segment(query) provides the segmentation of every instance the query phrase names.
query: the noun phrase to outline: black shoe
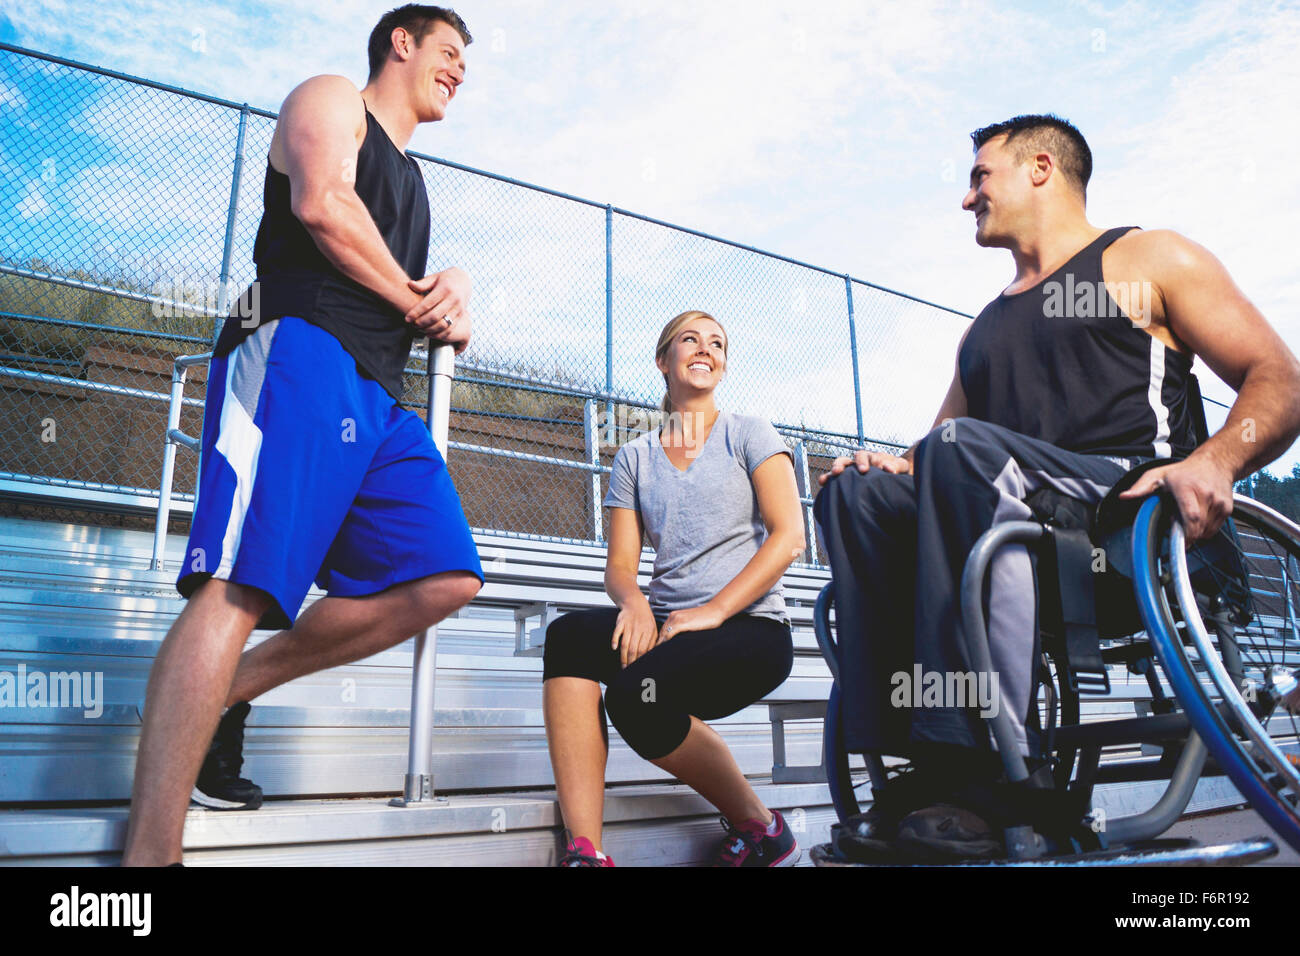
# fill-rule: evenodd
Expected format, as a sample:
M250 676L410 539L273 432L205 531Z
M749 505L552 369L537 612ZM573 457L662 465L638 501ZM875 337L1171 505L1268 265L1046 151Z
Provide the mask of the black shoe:
M264 798L261 788L238 775L243 763L242 751L244 736L244 725L251 706L245 701L232 706L221 719L191 795L191 801L213 810L252 810L260 807Z
M873 803L865 813L853 816L831 827L831 844L837 856L845 861L863 863L904 863L896 842L899 823L912 812L939 802L947 792L946 781L931 772L924 772L912 766L892 776L884 786L873 790Z
M1003 842L983 818L971 810L955 806L939 805L912 812L898 826L896 845L912 861L937 863L996 858L1003 855Z
M895 843L897 835L897 820L873 805L866 813L853 816L841 823L833 824L830 829L832 851L836 859L858 863L889 863L900 862L900 855Z

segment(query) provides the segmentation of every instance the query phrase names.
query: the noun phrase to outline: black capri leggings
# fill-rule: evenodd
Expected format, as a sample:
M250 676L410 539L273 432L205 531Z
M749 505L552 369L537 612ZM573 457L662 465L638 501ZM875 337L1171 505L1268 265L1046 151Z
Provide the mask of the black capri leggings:
M733 714L775 690L789 675L794 658L790 626L771 619L743 614L733 616L716 629L681 633L658 645L623 669L619 651L609 646L619 612L617 608L577 611L560 617L548 627L544 650L544 680L556 677L584 678L606 684L604 703L611 721L632 750L651 761L671 753L687 738L691 715L707 721Z

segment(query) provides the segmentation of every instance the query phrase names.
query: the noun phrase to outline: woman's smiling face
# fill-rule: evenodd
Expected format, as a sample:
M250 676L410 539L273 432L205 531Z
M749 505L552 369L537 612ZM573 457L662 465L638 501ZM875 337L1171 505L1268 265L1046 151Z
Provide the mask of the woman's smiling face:
M684 325L677 333L666 357L657 363L659 368L669 379L670 388L685 386L688 391L710 392L717 386L726 370L726 334L717 322L705 317L697 317Z

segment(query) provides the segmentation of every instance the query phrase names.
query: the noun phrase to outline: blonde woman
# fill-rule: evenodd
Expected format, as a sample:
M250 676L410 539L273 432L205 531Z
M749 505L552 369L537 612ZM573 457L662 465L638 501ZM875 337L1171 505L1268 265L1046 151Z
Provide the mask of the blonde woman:
M727 335L719 323L705 312L688 311L670 320L661 333L654 359L666 383L664 426L625 445L615 458L605 503L611 514L605 588L617 607L567 614L549 627L545 646L544 705L549 745L562 815L570 836L561 866L613 866L613 860L601 850L605 764L608 750L605 711L631 749L697 791L721 811L726 835L715 862L723 866L789 866L797 862L799 851L779 812L764 807L720 736L704 722L732 714L766 696L786 679L792 666L792 642L779 580L793 559L804 551L805 530L789 451L768 420L718 410L713 395L727 368ZM636 579L644 534L657 552L647 599Z

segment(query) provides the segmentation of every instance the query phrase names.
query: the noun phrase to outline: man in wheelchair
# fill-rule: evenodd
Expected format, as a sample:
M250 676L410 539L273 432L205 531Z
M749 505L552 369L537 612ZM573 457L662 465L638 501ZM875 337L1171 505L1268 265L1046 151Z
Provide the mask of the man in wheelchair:
M974 131L975 158L962 208L974 214L977 244L1009 249L1016 267L1013 282L981 311L959 344L952 382L930 432L899 457L868 449L835 461L815 505L834 577L844 749L907 758L913 769L876 792L872 810L854 823L851 838L859 850L935 861L1002 856L1002 830L1018 811L998 782L1002 766L974 702L913 693L910 682L938 674L930 689L958 686L974 669L965 649L958 595L963 566L977 539L995 524L1032 517L1027 499L1045 493L1093 507L1134 467L1147 466L1120 498L1133 500L1161 489L1176 502L1189 540L1204 540L1216 532L1231 512L1233 484L1283 453L1300 433L1300 363L1214 256L1172 231L1093 227L1085 216L1085 192L1092 166L1090 149L1076 127L1054 116L1022 116ZM1028 760L1038 753L1038 617L1033 560L1025 546L1005 547L992 560L985 600L992 669L1010 706L1016 741ZM1192 363L1196 356L1238 393L1223 428L1207 438Z

